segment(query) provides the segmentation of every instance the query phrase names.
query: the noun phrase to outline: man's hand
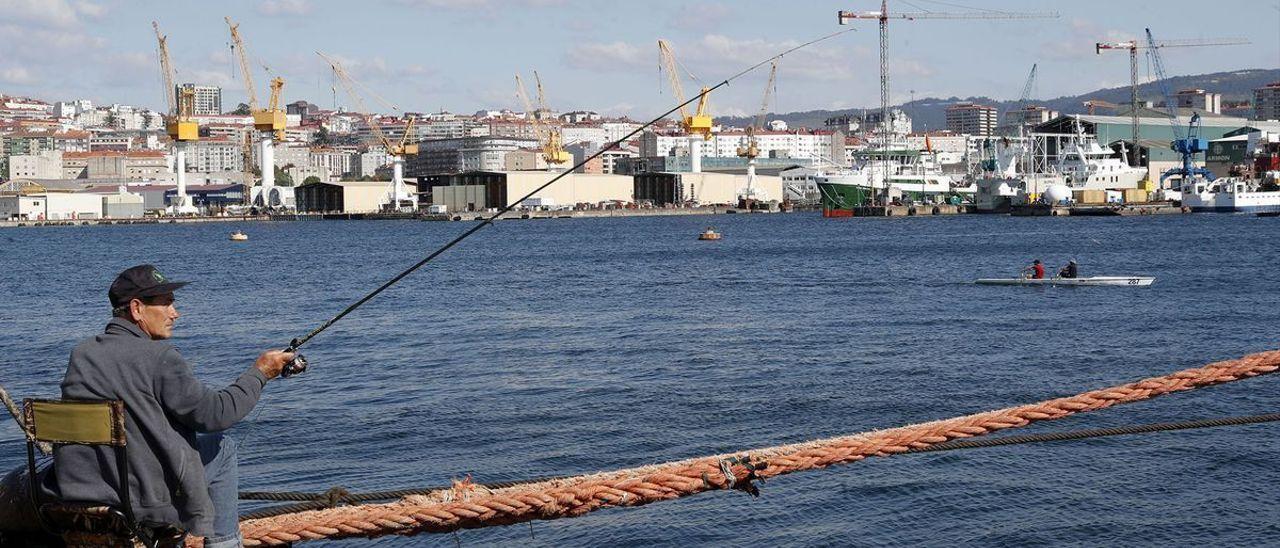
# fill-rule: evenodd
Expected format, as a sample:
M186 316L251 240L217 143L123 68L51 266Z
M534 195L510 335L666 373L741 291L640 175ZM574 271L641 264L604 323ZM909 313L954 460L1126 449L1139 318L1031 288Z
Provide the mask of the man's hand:
M274 379L280 375L285 365L294 359L296 354L277 350L263 352L256 360L255 367L269 379Z

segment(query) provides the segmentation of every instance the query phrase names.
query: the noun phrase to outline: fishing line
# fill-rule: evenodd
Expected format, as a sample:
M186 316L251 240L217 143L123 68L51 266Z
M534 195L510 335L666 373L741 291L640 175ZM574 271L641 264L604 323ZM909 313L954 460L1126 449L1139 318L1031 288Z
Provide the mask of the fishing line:
M376 296L473 234L488 225L492 225L493 221L512 210L518 205L606 152L614 148L670 115L699 100L706 95L763 66L788 54L809 46L855 30L853 27L828 34L790 48L738 72L638 127L619 139L598 150L517 200L512 201L485 219L434 251L421 260L398 274L354 303L350 305L303 337L293 339L287 348L286 352L295 352L313 338ZM287 376L303 372L306 366L304 361L300 367L286 367Z
M790 48L746 68L738 72L638 127L621 138L610 143L535 189L504 207L434 251L418 262L401 272L302 337L293 339L284 351L295 354L295 359L286 364L280 376L286 378L306 371L307 362L297 350L316 336L376 296L487 225L492 225L494 220L513 209L517 205L598 157L670 115L699 100L705 95L773 61L780 59L786 55L814 44L857 30L852 27L830 33ZM250 436L254 433L264 407L258 405L238 441L241 446L246 445Z

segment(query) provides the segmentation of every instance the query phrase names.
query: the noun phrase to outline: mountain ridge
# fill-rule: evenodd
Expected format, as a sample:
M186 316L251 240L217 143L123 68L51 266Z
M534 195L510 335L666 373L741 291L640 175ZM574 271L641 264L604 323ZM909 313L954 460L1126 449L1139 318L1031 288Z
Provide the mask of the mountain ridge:
M1177 76L1166 79L1171 90L1195 88L1222 94L1223 102L1252 101L1253 89L1280 80L1280 69L1241 69L1213 73ZM924 98L893 106L903 110L912 117L914 131L945 129L945 108L958 102L973 102L996 107L1000 114L1024 104L1017 100L997 100L984 96L962 98L954 96L947 98ZM1087 100L1100 100L1126 106L1130 99L1130 86L1126 86L1103 88L1080 94L1045 100L1030 99L1025 103L1046 107L1064 114L1077 114L1087 112L1083 103ZM822 128L825 120L831 117L878 110L878 105L869 107L829 110L825 109L767 114L765 120L784 120L792 128ZM1139 85L1139 99L1158 103L1164 99L1156 80ZM751 124L751 117L723 117L716 120L720 123L739 127Z

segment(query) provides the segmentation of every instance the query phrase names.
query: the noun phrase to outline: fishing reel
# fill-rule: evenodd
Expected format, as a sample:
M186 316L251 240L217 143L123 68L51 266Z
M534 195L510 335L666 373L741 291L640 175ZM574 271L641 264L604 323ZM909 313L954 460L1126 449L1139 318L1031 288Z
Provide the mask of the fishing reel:
M284 365L280 375L283 379L305 372L309 364L305 357L296 350L300 343L298 339L294 339L291 343L288 348L284 349L285 352L294 353L294 358Z

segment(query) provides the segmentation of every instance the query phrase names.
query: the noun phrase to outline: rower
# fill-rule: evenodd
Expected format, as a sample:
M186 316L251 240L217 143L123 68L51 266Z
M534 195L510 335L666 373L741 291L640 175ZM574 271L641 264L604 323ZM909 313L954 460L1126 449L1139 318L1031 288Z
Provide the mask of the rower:
M1045 269L1040 259L1035 259L1032 265L1022 270L1022 274L1026 277L1029 277L1033 279L1044 279Z
M1057 277L1064 278L1078 278L1078 264L1073 258L1069 263L1060 270Z

